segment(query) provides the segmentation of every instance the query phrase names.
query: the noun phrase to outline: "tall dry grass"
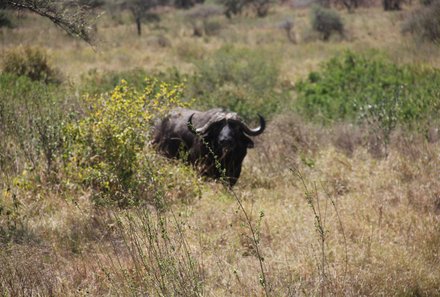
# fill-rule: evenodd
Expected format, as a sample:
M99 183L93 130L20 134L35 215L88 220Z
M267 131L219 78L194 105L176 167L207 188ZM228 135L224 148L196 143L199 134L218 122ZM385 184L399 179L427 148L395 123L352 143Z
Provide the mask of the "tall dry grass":
M258 296L266 294L260 283L261 274L260 257L264 266L267 295L280 296L312 295L339 296L413 295L434 296L439 294L439 246L440 183L437 177L440 167L440 148L438 142L415 141L407 134L394 134L387 157L375 158L363 143L349 145L349 151L324 140L335 133L357 133L348 127L324 130L296 119L294 125L288 114L274 120L264 138L250 154L244 165L243 175L234 191L239 199L243 210L234 197L218 183L211 182L204 184L201 198L185 204L175 203L168 213L155 213L154 209L125 210L92 207L86 193L78 198L63 200L50 188L36 196L26 189L15 192L27 229L21 238L4 245L1 251L1 291L7 295L79 295L87 292L93 295L128 295L149 292L153 295L186 295L191 294L207 296ZM285 138L283 143L273 141L281 136L278 128L287 127L299 137ZM247 222L258 229L258 252ZM267 154L262 161L261 151Z

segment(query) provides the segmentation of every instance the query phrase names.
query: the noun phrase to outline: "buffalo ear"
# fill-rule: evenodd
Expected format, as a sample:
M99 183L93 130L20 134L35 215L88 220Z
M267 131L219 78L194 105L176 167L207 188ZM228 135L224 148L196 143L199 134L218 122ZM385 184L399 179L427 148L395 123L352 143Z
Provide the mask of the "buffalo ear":
M252 149L250 148L254 148L254 142L253 141L249 139L247 143L247 148Z

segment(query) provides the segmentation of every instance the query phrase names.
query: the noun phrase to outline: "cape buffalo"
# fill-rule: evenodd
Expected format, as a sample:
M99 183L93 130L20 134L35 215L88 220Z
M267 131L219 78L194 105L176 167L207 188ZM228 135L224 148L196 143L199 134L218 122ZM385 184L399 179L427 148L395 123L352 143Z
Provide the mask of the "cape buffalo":
M200 168L202 174L209 177L217 179L223 177L232 186L236 183L240 175L242 163L246 155L248 148L253 148L254 143L248 136L256 136L262 133L265 129L265 119L259 114L260 126L254 129L249 128L240 118L237 113L229 112L219 108L209 110L204 112L187 109L179 108L171 111L169 115L163 119L155 126L153 142L157 149L166 156L172 158L183 158Z

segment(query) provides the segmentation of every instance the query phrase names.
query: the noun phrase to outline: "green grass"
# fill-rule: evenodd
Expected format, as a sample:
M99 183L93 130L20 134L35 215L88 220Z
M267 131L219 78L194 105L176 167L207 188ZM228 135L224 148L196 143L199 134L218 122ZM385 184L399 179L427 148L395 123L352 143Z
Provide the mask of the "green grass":
M0 134L3 140L1 147L0 163L4 171L18 173L26 167L37 169L45 168L47 174L51 171L62 144L61 128L76 101L70 89L66 87L32 80L25 76L18 77L10 74L0 74L0 124L2 128Z

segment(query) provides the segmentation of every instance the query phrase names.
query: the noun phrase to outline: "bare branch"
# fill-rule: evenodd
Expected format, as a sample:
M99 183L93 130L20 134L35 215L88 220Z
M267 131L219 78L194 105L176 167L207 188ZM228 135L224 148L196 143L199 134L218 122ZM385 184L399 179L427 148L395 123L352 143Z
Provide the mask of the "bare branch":
M1 0L1 6L3 6L14 9L19 10L23 9L31 11L52 21L53 23L72 36L78 37L90 44L92 44L92 39L91 35L92 31L92 27L89 22L94 16L92 10L86 9L89 7L82 5L77 1L62 1L40 0Z

